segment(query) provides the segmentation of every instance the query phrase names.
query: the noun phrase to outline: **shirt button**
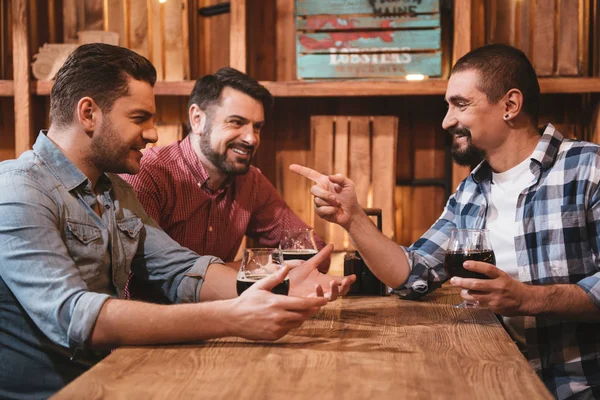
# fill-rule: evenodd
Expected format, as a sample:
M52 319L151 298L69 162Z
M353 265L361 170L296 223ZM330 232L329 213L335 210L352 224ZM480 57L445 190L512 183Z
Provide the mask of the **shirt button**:
M211 232L213 231L213 227L211 226L209 226L209 230L208 228L209 232Z
M198 187L201 187L202 185L199 181L197 184Z
M87 241L87 237L84 235L82 239L85 241Z
M132 235L133 235L133 230L129 229L131 230L128 230L129 234Z
M110 205L106 204L104 207L106 208L104 209L108 209L106 210L110 209Z

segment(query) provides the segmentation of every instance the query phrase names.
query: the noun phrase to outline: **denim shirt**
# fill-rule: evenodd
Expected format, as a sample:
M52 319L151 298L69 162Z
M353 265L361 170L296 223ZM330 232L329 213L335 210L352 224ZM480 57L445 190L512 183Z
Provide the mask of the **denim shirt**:
M131 270L157 287L174 303L197 302L208 264L223 262L216 257L200 256L176 243L145 213L130 185L116 175L104 174L99 178L95 193L88 179L42 131L31 151L24 152L18 159L0 163L0 321L0 398L22 396L47 397L94 363L77 354L86 354L86 346L103 303L111 297L121 297ZM101 217L93 210L100 207Z

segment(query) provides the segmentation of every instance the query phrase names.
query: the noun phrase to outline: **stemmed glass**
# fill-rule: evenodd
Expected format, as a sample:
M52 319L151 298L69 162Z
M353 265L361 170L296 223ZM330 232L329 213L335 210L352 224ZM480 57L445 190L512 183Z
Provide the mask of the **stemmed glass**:
M449 243L445 254L444 267L449 277L456 276L464 278L491 279L486 275L468 270L463 267L464 262L470 260L478 261L488 263L495 265L496 262L495 257L489 237L489 232L485 229L458 229L454 228L451 230ZM456 308L474 308L479 307L479 303L465 300L452 306Z
M305 261L308 260L318 252L314 235L313 229L307 228L305 229L289 229L284 231L281 239L279 248L281 249L285 261L294 260L301 260Z
M241 266L238 272L236 287L238 295L240 295L251 286L255 283L275 272L279 269L283 267L283 257L281 251L276 248L248 248L244 250ZM274 287L271 291L276 294L287 295L289 291L289 278L286 276L285 280L281 283Z

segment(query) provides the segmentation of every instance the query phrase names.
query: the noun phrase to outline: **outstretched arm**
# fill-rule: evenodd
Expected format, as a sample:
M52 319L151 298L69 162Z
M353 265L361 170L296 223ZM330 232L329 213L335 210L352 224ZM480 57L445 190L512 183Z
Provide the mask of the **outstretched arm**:
M399 246L380 232L364 212L358 202L353 181L339 174L327 176L309 168L298 165L292 163L290 170L315 182L310 191L314 196L315 211L318 216L330 222L338 224L348 231L351 240L373 273L383 282L391 287L397 287L401 285L407 280L410 270L406 254Z

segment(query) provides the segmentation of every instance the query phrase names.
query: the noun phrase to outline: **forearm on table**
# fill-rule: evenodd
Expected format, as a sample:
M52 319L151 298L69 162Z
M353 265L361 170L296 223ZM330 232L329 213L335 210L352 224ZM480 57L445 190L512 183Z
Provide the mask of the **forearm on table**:
M230 315L232 301L220 301L202 304L160 305L127 300L110 299L106 301L100 311L88 343L91 349L108 349L126 345L141 345L185 342L202 340L231 335L233 334Z
M366 214L357 214L348 227L349 238L360 253L362 258L376 276L387 285L391 287L397 287L405 283L410 272L410 269L407 258L403 250L394 242L382 234L372 222Z
M553 318L569 320L581 320L589 322L596 322L600 321L600 309L594 303L586 292L580 286L573 284L555 284L557 285L533 286L529 286L529 295L524 307L524 313L527 315L538 315Z

